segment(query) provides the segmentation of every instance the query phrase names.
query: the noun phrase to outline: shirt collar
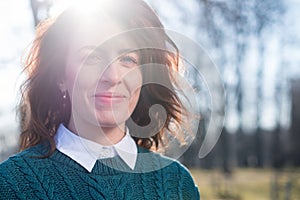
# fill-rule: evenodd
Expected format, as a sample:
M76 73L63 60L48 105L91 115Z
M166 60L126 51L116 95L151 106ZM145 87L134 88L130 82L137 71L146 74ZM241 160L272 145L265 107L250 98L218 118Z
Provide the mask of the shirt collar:
M128 128L126 128L126 134L121 141L116 144L109 146L104 146L90 140L81 137L75 134L69 130L61 123L54 138L55 139L56 147L59 151L65 154L72 159L78 163L90 172L91 172L95 164L98 159L110 158L119 155L122 160L132 169L134 169L136 161L137 155L137 147L135 142L131 136L130 136Z

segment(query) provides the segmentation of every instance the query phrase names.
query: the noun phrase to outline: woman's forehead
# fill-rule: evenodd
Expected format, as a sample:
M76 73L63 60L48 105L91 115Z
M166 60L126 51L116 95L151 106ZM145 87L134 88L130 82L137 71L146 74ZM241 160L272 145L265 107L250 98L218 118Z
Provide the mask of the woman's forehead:
M84 48L88 50L95 49L110 51L118 51L120 48L125 49L137 49L138 47L134 40L134 36L125 32L128 32L120 25L113 20L106 21L102 20L103 21L91 22L95 20L93 20L83 25L74 32L71 39L70 50L77 51Z

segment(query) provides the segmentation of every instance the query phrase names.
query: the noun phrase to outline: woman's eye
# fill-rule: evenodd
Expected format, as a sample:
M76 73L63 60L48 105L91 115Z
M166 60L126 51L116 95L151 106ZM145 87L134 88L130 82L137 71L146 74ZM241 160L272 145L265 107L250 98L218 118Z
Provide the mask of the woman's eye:
M138 61L137 58L134 57L129 55L124 55L126 56L121 56L123 57L119 58L119 62L120 62L125 65L128 66L136 66L138 65Z

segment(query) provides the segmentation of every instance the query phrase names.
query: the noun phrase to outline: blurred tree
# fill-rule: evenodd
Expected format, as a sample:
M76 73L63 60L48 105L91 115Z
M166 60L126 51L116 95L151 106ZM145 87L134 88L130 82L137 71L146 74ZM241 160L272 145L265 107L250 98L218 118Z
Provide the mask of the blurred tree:
M271 150L271 165L276 169L280 169L284 166L285 162L285 158L283 148L283 144L282 144L280 135L281 135L280 131L281 131L279 126L277 126L277 128L273 131L272 135L273 135L272 139Z
M255 20L254 33L258 41L258 50L259 54L258 59L257 82L257 87L256 85L257 92L256 111L257 109L256 120L256 132L257 136L256 143L256 155L259 167L262 167L264 164L263 156L262 156L265 149L263 149L264 141L262 141L262 136L261 118L264 114L264 111L262 107L264 99L264 96L262 90L264 75L264 70L266 69L265 62L265 50L266 40L264 32L266 29L270 29L270 26L274 25L276 22L280 22L280 19L285 10L284 5L282 0L277 1L269 0L262 1L258 0L255 0L253 8ZM274 131L274 137L272 140L274 145L278 143L279 145L279 138L277 134L280 128L280 120L277 120L279 116L276 116L276 127ZM281 106L277 106L277 113L280 113ZM277 95L281 95L278 92Z
M290 155L291 153L291 161L294 166L300 166L300 118L300 105L299 101L300 97L300 80L293 80L291 83L292 106L292 119L291 128L290 132L291 132L290 138L291 150Z

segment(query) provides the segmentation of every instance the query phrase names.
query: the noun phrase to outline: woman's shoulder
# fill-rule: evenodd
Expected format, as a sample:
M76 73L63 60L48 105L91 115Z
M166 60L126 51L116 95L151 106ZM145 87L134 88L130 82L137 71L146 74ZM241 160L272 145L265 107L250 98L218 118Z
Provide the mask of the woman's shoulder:
M194 179L191 174L187 167L186 167L181 163L177 160L149 150L139 148L139 156L143 157L144 164L147 165L148 169L152 169L154 173L160 173L159 177L162 177L165 186L168 187L170 192L176 188L181 192L178 192L182 195L183 199L200 199L199 191L197 186L194 181ZM154 166L154 169L148 166Z
M193 180L192 176L189 170L181 163L177 160L159 153L148 150L147 149L139 148L139 156L141 160L143 160L144 165L150 166L154 167L153 170L161 170L165 174L173 174L173 173L182 177L180 178Z
M159 165L161 169L166 170L174 171L175 170L179 170L180 172L187 173L189 174L189 170L181 163L177 160L173 158L166 156L160 153L151 151L147 149L139 147L139 154L140 158L141 156L145 163L146 161L148 165L150 164L154 164Z
M45 147L42 145L36 145L13 155L11 156L6 160L1 163L0 164L0 173L3 174L15 171L14 169L17 168L22 168L29 164L30 162L42 157L43 156L45 151Z
M44 176L43 175L47 169L45 166L47 166L47 159L41 159L45 150L44 146L38 145L15 154L11 156L0 164L0 197L12 199L26 199L27 195L31 194L29 190L33 184L37 189L39 186L39 178Z

